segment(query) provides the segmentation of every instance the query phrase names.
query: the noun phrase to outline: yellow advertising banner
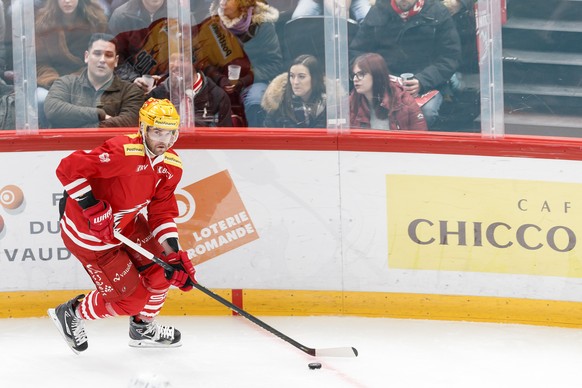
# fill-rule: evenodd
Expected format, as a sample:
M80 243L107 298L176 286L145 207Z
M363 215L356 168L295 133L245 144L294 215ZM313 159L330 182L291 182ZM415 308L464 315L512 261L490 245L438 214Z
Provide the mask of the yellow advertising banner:
M260 238L228 171L224 170L190 185L176 192L176 198L180 208L179 231L179 237L182 245L188 252L194 264L198 264Z
M434 176L386 175L387 206L388 262L389 268L406 269L480 272L568 277L577 278L582 277L582 255L577 243L577 235L582 233L582 184L520 180Z

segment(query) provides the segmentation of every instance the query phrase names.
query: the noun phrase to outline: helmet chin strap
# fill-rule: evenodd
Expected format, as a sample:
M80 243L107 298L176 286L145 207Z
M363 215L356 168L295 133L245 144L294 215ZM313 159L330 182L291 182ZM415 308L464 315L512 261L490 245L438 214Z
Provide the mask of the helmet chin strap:
M143 124L142 124L140 129L142 137L144 148L145 148L147 153L150 158L157 157L157 155L148 147L147 138L147 125Z

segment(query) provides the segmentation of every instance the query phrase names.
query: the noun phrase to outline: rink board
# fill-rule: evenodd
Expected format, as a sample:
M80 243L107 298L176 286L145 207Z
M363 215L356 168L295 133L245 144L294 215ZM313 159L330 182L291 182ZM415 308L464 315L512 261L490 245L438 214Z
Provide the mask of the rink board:
M576 309L582 298L582 265L578 237L582 231L579 155L562 158L499 153L464 155L462 147L419 153L401 147L402 152L359 148L354 142L343 148L340 137L337 149L179 149L185 171L179 189L181 241L198 264L198 281L214 290L242 290L245 304L264 314L343 314L503 321L508 320L577 325L582 316ZM63 189L53 173L60 160L71 150L0 152L1 165L10 166L0 177L0 199L4 202L0 212L4 224L0 236L0 297L4 305L12 304L16 295L24 295L32 306L63 290L92 289L92 285L78 262L68 254L59 237L57 204ZM214 313L216 307L201 305L183 313ZM22 191L23 202L18 204L19 196L15 187Z
M306 291L270 290L240 290L212 290L217 294L255 316L346 316L379 317L506 323L511 323L578 328L582 328L582 307L580 303L570 302L509 298L420 294L365 292ZM44 291L0 292L0 318L46 317L46 310L89 290L68 290L66 291ZM232 311L216 301L197 291L186 293L171 289L162 314L167 316L196 315L235 315Z

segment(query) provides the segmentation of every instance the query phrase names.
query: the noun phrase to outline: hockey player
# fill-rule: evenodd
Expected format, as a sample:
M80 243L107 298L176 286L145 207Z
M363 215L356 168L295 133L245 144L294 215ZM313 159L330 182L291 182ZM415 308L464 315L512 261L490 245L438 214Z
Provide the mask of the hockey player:
M180 332L171 326L165 326L153 321L163 306L170 284L184 291L192 289L189 279L195 282L195 270L187 254L179 248L177 227L173 219L179 215L174 192L182 176L181 160L171 147L178 138L179 115L170 100L149 98L139 111L139 134L115 137L89 152L77 151L61 160L56 172L66 191L61 204L61 235L65 245L82 264L96 286L87 296L80 295L48 312L69 346L77 353L86 350L88 345L84 321L122 315L130 316L129 329L130 347L174 347L182 345ZM175 267L171 273L114 239L113 228Z

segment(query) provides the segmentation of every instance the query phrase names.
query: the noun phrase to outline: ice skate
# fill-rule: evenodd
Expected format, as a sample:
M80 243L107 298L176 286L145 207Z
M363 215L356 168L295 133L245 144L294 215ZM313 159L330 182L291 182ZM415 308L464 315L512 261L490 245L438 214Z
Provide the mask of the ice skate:
M84 321L76 316L75 309L79 303L79 299L83 299L84 295L80 295L75 298L65 303L60 305L53 309L48 309L48 314L52 319L54 323L70 348L77 354L88 349L88 342L84 326Z
M136 347L154 347L161 348L178 347L182 345L181 340L181 335L180 331L170 326L161 325L155 322L135 322L132 316L130 319L129 337L130 336L129 346Z

